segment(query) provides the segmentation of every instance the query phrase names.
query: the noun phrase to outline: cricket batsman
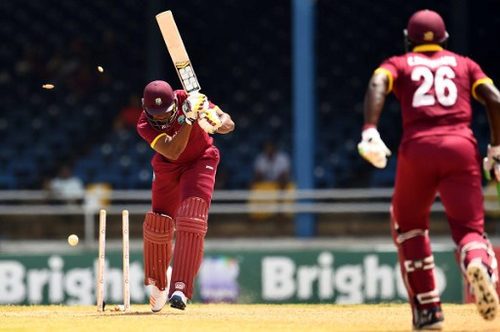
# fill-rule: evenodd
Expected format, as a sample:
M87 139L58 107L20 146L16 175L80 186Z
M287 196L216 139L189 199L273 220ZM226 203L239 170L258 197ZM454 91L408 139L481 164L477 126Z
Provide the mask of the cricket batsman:
M394 192L392 200L391 221L394 241L397 247L402 275L408 294L413 316L413 328L418 330L441 329L444 318L434 275L434 261L429 236L430 210L438 192L445 209L452 237L456 245L458 262L474 293L479 314L486 320L493 320L498 313L498 296L495 289L498 281L497 261L491 244L484 231L484 218L480 155L471 127L471 96L485 106L488 115L491 137L483 167L487 174L491 173L496 181L500 181L500 94L493 82L473 60L445 49L448 36L443 19L438 13L430 10L422 10L412 14L405 31L407 54L387 58L375 71L369 83L364 102L364 124L358 149L362 157L378 168L384 168L391 153L382 140L376 127L388 93L393 92L401 104L403 133L399 148Z
M230 116L200 93L187 94L184 90L173 90L167 82L158 80L146 84L142 101L143 111L137 123L137 131L155 152L151 162L153 169L152 194L152 211L146 214L143 226L145 285L151 285L150 305L153 312L159 312L169 299L171 307L184 310L188 301L193 295L194 280L202 262L208 215L220 153L209 134L225 134L233 131L235 125ZM173 258L171 281L167 276L167 268ZM176 241L174 251L172 244L175 232Z

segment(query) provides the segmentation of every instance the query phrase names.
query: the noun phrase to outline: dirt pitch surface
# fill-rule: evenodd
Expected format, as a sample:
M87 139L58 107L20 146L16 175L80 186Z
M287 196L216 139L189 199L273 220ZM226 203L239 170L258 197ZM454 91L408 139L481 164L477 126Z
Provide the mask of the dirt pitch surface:
M0 331L135 331L158 331L162 330L179 332L188 331L234 331L238 332L251 331L283 331L287 332L322 331L411 331L409 306L405 304L351 305L251 305L229 304L191 304L184 312L166 307L160 313L152 314L147 305L133 305L129 313L116 312L111 309L99 314L94 306L0 306ZM461 305L445 304L443 308L445 315L445 331L500 331L500 317L491 322L484 321L478 314L474 305Z

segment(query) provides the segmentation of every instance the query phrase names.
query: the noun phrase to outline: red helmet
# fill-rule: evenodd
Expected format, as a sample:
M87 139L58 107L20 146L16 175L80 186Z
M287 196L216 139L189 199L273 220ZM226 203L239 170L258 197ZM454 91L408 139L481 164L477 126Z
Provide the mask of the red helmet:
M142 102L144 110L151 115L156 115L173 111L175 108L175 95L173 90L167 82L159 80L154 81L146 85L143 95Z
M448 36L444 22L441 16L437 12L425 9L427 10L421 10L416 12L410 17L405 34L409 41L415 44L432 43L442 43L447 40Z

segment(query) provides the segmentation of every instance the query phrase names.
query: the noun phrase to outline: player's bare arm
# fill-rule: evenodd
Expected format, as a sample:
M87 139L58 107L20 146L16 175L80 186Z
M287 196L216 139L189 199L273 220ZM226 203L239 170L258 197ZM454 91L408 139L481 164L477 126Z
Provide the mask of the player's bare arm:
M371 78L365 95L364 106L364 115L365 125L372 125L376 126L379 120L385 101L388 88L389 80L388 75L384 72L375 72Z
M177 160L186 147L189 139L192 128L192 125L185 123L181 128L174 136L170 136L166 134L162 135L155 143L152 147L154 150L170 160Z
M223 112L220 108L217 107L216 112L217 110L217 114L221 120L222 124L217 130L216 132L220 134L225 134L229 133L233 131L235 127L235 123L234 122L228 113Z
M387 159L391 154L391 152L382 140L376 127L380 117L384 104L389 85L389 78L384 71L376 71L371 78L365 95L364 106L364 127L362 133L362 137L361 141L358 145L358 151L363 158L364 158L377 168L384 168L387 163Z
M476 87L475 93L478 99L486 108L489 120L490 132L490 144L488 145L487 154L483 161L483 168L485 176L488 180L492 178L500 182L500 93L494 85L489 83L487 84L481 84Z
M476 93L480 101L486 108L489 120L490 128L490 134L491 136L490 141L491 145L495 146L500 145L500 93L498 89L492 84L480 84L476 89Z

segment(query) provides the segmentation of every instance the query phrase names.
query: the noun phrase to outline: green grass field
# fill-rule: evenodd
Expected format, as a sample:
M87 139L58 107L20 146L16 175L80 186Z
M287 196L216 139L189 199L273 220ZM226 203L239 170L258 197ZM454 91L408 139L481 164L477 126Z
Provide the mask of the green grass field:
M161 331L173 331L177 332L188 331L284 331L288 332L299 331L411 331L409 306L405 304L353 305L250 305L228 304L194 304L188 306L187 311L180 311L165 307L159 314L152 314L147 305L133 305L130 313L107 311L99 314L94 306L0 306L0 331ZM445 331L500 331L500 317L492 322L486 322L476 312L475 305L465 305L445 304L443 308L445 315Z

